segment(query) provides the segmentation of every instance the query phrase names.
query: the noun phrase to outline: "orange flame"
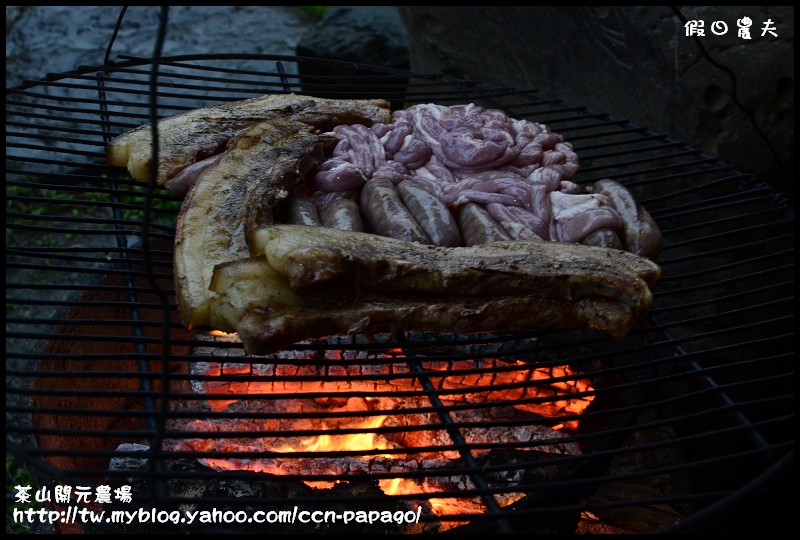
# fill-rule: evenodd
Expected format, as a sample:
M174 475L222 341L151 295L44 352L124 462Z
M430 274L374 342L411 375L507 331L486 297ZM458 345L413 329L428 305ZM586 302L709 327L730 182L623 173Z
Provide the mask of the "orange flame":
M320 452L353 451L379 449L387 449L391 447L384 441L376 441L377 435L371 432L349 434L321 435L317 437L304 437L299 439L296 445L282 445L271 450L281 453L291 453L299 451ZM358 428L366 430L373 430L381 426L388 416L378 416L364 421Z
M440 390L442 399L447 400L446 390L462 390L453 394L452 399L464 398L463 389L480 387L481 399L503 402L517 409L551 418L582 413L594 399L590 382L567 366L532 369L530 365L520 360L518 371L501 371L489 374L465 372L473 367L467 360L463 364L465 374L459 374L459 362L431 363L427 375L433 385ZM249 380L243 377L239 380L207 381L205 391L210 394L250 394L327 392L331 406L324 410L348 411L387 410L398 405L391 398L384 404L384 398L336 398L336 392L342 389L349 391L373 391L377 382L356 380L340 383L327 381L281 382ZM345 424L347 428L364 432L349 434L332 433L311 437L290 437L258 449L288 454L299 452L326 452L399 449L400 445L375 432L390 416L380 415ZM443 516L469 512L484 512L485 508L480 499L434 497L426 500L435 515ZM443 489L411 478L379 479L379 486L386 495L432 494ZM219 469L234 470L245 469L279 475L288 473L281 470L280 464L246 460L206 459L208 465ZM209 362L205 375L246 375L253 372L253 365L229 363L222 364ZM195 450L218 450L215 441L201 436L186 442L186 446ZM241 400L212 399L207 402L213 410L220 411ZM569 419L552 426L552 430L577 430L579 420ZM408 385L396 389L417 389L418 380L410 376L404 380L394 379L392 383ZM317 488L329 488L342 480L330 481L304 481L307 485ZM524 494L508 493L502 496L501 507L520 499ZM226 450L247 450L249 445L228 441ZM515 403L529 397L553 398L540 403ZM333 359L332 368L337 368L335 360L344 357L339 351L328 351L328 357ZM314 471L318 473L341 474L326 465ZM209 431L215 429L200 422L195 429ZM519 389L496 389L498 385L518 385ZM442 522L445 529L457 526L458 522ZM397 459L402 456L386 453L378 456ZM389 353L393 358L403 353L398 349ZM325 429L329 426L315 424L317 429ZM335 432L343 425L332 427ZM260 439L253 444L263 444ZM372 404L367 400L379 400Z
M206 335L217 337L222 337L235 338L239 335L236 332L232 333L228 333L218 330L209 330Z

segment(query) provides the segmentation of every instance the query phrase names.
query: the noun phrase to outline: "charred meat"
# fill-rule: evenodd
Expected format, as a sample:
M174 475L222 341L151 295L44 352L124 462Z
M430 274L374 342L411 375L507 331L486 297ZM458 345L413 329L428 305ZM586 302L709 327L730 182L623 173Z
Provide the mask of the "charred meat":
M321 131L326 131L341 123L362 123L368 125L389 120L389 103L382 100L331 100L295 94L271 94L260 97L192 110L159 121L159 162L157 174L157 185L164 185L188 166L200 162L224 152L230 142L238 133L254 124L278 117L287 117L312 126ZM107 162L113 166L127 167L132 177L143 182L148 182L152 163L151 134L151 125L143 125L116 138L107 146ZM176 191L182 193L188 192L187 185L179 182Z
M249 353L265 354L303 339L342 333L385 332L416 330L472 332L504 330L598 328L620 338L627 333L634 318L641 318L653 307L649 285L659 280L660 267L648 259L621 250L540 242L499 242L477 247L437 247L363 233L297 225L277 225L259 231L254 247L264 253L257 258L219 267L213 279L215 326L228 331L238 331Z

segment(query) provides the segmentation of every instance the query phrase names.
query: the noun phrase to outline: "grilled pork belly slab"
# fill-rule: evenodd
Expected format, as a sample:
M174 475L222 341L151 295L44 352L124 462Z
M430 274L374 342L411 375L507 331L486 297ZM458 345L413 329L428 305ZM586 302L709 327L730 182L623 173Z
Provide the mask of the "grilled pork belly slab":
M660 278L660 267L646 258L614 249L541 242L500 242L473 247L438 247L401 241L372 234L299 225L276 225L258 231L252 247L263 256L218 267L214 275L211 323L217 329L238 332L249 354L267 354L303 339L339 334L420 330L468 332L546 330L601 329L618 338L627 334L634 319L645 316L652 308L652 294L648 286Z
M319 297L313 295L308 298L309 304L319 302L325 309L315 307L299 308L295 307L251 308L245 311L237 324L236 329L247 353L262 355L270 354L303 340L336 335L382 333L401 333L413 330L466 333L476 333L498 331L558 331L592 328L608 331L618 338L628 333L632 320L629 306L602 298L582 299L576 302L569 302L536 296L497 297L487 298L463 297L433 298L429 300L420 297L390 298L374 295L347 300L340 297L340 305L330 305L332 300L323 294Z
M256 124L238 133L218 162L204 171L185 198L177 221L174 260L176 294L182 319L189 328L207 325L209 321L209 301L212 293L209 289L215 265L246 258L250 256L247 240L249 227L253 231L272 224L272 208L305 179L306 174L325 159L326 145L335 144L335 139L327 135L317 133L313 127L286 117L278 117Z
M569 301L589 296L600 296L628 303L638 312L651 309L653 300L647 283L654 283L660 275L660 267L648 259L624 251L571 244L518 241L496 242L480 246L450 248L414 243L376 235L300 226L278 225L259 231L253 248L256 253L265 253L271 266L286 276L295 291L311 290L334 283L393 294L422 293L433 295L476 296L480 297L536 293Z
M289 117L312 126L322 131L328 131L337 125L359 123L367 125L390 121L389 102L382 100L333 100L295 94L271 94L260 97L197 109L159 120L159 163L157 175L157 185L164 185L186 167L223 152L238 133L252 125L277 116ZM149 180L152 163L151 128L149 123L119 136L107 146L107 161L112 166L127 167L132 177L145 183Z

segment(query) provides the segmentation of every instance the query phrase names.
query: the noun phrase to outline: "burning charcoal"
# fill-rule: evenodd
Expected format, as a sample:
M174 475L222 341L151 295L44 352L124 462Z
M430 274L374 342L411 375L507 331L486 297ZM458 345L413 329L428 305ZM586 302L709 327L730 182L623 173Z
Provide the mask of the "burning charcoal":
M286 486L304 486L315 498L331 494L405 495L411 508L421 508L431 519L411 529L390 527L384 532L442 532L464 524L446 517L451 514L487 512L486 500L460 495L463 491L487 486L494 490L493 501L502 507L514 504L524 496L519 484L535 485L559 474L559 468L538 463L551 458L541 456L580 455L578 444L564 440L577 425L577 420L562 420L563 415L577 416L594 398L591 385L567 365L545 367L525 360L491 357L506 345L507 340L475 342L477 337L452 333L451 344L419 356L412 366L404 357L401 347L381 342L381 336L365 341L366 349L283 351L255 362L206 361L193 363L191 373L202 377L192 389L215 399L200 400L198 410L224 411L226 416L176 420L171 427L177 431L197 431L197 437L166 441L168 449L183 451L218 451L220 457L202 458L198 461L222 474L243 469L264 477L292 476ZM477 485L474 473L452 473L464 467L462 450L453 445L454 428L486 469ZM224 452L264 453L265 449L282 453L279 457L225 458ZM328 339L329 345L349 346L363 339L360 335ZM443 411L432 411L430 396L423 381L435 390ZM229 431L252 431L252 437L226 438L219 433ZM441 414L445 409L452 424L443 424ZM424 475L409 479L408 471L423 471ZM499 443L507 447L503 452L488 450ZM380 475L379 481L364 481L365 477ZM210 338L236 343L228 336ZM311 476L329 480L296 480ZM319 531L333 532L327 524ZM503 465L502 455L510 459Z

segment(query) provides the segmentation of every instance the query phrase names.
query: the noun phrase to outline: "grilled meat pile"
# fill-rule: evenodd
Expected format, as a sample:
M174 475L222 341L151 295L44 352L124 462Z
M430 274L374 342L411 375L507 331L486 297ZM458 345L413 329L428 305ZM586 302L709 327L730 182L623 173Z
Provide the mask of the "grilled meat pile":
M376 100L328 100L291 94L262 97L189 112L159 121L160 162L154 172L157 183L185 198L177 225L175 248L175 279L180 311L186 326L238 331L248 353L266 354L305 339L337 334L431 330L466 332L598 328L620 338L653 307L650 287L659 279L660 269L653 261L662 247L658 226L624 186L608 179L584 189L571 181L578 170L578 159L570 144L541 124L511 119L501 111L471 105L448 107L429 104L390 113L387 102ZM109 163L128 167L133 177L146 182L152 173L150 126L144 126L116 138L109 147Z

